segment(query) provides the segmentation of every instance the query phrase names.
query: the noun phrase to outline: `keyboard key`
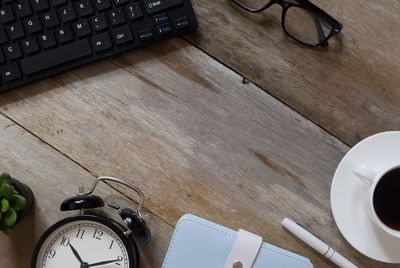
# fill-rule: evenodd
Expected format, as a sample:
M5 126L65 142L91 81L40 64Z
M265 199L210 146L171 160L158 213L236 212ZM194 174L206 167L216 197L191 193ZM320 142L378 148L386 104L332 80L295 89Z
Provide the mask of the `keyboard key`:
M171 32L172 30L172 29L169 23L165 23L165 24L158 25L156 28L156 30L159 35L163 35Z
M114 26L118 25L125 22L126 20L124 13L122 9L123 8L117 8L111 11L110 12L110 16L111 24Z
M108 24L107 19L105 15L106 14L101 14L92 18L92 22L94 30L97 31L99 31L108 28Z
M168 13L164 13L157 15L153 17L154 24L156 25L164 23L167 23L169 20L167 14Z
M45 48L49 48L56 45L56 40L53 32L49 32L41 34L38 37L40 41L42 47Z
M12 6L5 6L4 8L0 9L0 21L3 23L7 23L13 21L15 18L14 13L11 7Z
M182 4L182 0L143 0L144 5L147 13L150 14L151 14L170 8L177 5Z
M114 0L114 3L116 6L124 4L129 3L130 0Z
M90 0L82 0L78 2L77 1L76 7L80 16L86 16L94 13L94 10L92 4Z
M0 63L1 63L5 62L5 58L1 49L0 50Z
M150 28L146 28L148 29L145 29L139 32L139 39L143 41L153 38L154 36L153 30Z
M71 29L70 26L66 25L59 28L55 31L56 33L57 38L60 43L65 43L69 41L73 40L74 37Z
M29 15L33 13L32 12L29 2L26 0L21 0L14 4L14 8L17 17L24 17Z
M20 48L18 44L19 43L11 43L4 47L4 50L6 58L10 61L11 60L21 57L22 55Z
M32 38L28 38L22 41L21 44L22 50L23 50L25 54L31 54L35 52L39 51L39 48L40 49L35 37L30 37Z
M18 23L12 24L6 27L7 32L10 39L14 40L25 36L25 33L22 25L19 21Z
M0 73L3 80L7 82L15 80L21 77L22 76L19 68L18 63L12 63L5 66L1 67Z
M112 44L108 33L106 32L101 34L100 34L93 37L92 40L93 45L96 52L100 52L104 50L108 49L112 47Z
M124 26L119 27L112 30L112 34L114 42L118 45L120 45L131 41L134 39L131 31L128 25L124 25Z
M96 7L99 11L101 11L107 9L111 7L111 3L110 0L94 0Z
M186 28L186 27L190 26L190 22L188 18L186 17L181 17L183 18L179 18L175 20L174 19L175 28L178 29Z
M89 24L87 20L82 20L82 21L75 23L73 27L78 37L82 37L87 35L91 33L91 30Z
M23 72L28 75L54 67L62 64L68 62L93 54L92 53L88 40L84 39L76 42L71 43L67 45L59 47L31 57L24 59L20 62Z
M63 22L68 22L72 21L76 19L76 14L74 9L72 5L68 5L68 6L58 9L58 13L60 16Z
M143 12L141 7L140 2L136 2L132 4L131 4L126 7L126 9L128 16L129 20L132 20L143 17Z
M49 8L49 5L48 0L30 0L31 2L31 4L33 8L36 12L39 12L45 10Z
M54 6L60 5L65 3L68 1L66 0L51 0L51 4Z
M42 15L42 21L44 25L46 28L50 28L56 26L60 24L57 14L55 11L51 11L51 12L46 13Z
M34 17L30 19L24 21L24 25L27 32L30 34L37 32L43 29L42 28L40 21L38 17Z
M5 30L3 26L1 24L0 26L0 44L2 44L8 41L7 35Z

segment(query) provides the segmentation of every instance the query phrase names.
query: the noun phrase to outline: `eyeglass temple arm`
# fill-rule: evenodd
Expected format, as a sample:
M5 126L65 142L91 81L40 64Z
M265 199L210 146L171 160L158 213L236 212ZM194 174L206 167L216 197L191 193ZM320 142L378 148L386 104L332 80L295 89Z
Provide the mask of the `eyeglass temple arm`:
M238 6L244 9L249 12L254 13L262 12L263 11L271 6L276 2L273 1L269 1L268 3L261 7L256 9L249 8L240 3L239 1L235 0L230 0Z
M308 0L297 0L308 7L315 12L321 14L326 19L333 24L335 30L335 34L339 33L342 29L343 25L334 18L323 10Z
M328 46L328 41L324 39L326 39L326 38L321 22L318 18L313 12L312 15L317 29L318 37L319 41L322 46Z

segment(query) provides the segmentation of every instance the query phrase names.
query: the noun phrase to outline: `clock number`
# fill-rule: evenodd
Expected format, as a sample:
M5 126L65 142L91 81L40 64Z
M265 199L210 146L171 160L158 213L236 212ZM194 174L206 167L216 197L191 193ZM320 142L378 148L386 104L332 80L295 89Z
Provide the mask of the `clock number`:
M109 248L111 251L114 241L114 240L112 240Z
M66 247L69 246L70 242L70 241L69 237L67 237L63 236L61 241L60 245L62 245Z
M82 239L83 239L83 236L85 232L85 230L79 229L78 230L78 231L76 235L77 238Z
M48 258L52 259L52 257L53 259L56 254L56 250L52 249L51 249L48 254Z
M103 235L103 231L96 229L95 230L93 236L93 238L100 240L101 240L101 236Z

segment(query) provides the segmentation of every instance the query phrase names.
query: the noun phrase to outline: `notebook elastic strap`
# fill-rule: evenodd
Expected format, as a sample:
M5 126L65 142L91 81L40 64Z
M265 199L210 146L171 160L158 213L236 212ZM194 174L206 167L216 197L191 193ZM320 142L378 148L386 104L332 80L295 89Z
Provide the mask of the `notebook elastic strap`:
M251 268L257 256L262 243L262 237L256 235L241 229L238 231L238 235L235 242L230 254L227 259L225 263L225 268Z

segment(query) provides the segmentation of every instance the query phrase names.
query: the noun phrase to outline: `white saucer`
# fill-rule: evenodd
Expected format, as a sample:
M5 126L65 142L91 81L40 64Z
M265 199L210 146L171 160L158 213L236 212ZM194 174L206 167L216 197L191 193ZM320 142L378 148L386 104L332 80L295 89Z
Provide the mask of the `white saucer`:
M347 241L356 249L363 254L373 259L384 262L391 263L400 263L400 239L395 239L379 228L372 221L367 213L366 203L367 185L355 176L352 171L356 163L362 163L373 168L378 172L395 163L400 164L400 131L394 131L377 134L362 141L352 148L345 156L340 163L336 171L332 182L331 193L331 205L333 216L340 231Z

